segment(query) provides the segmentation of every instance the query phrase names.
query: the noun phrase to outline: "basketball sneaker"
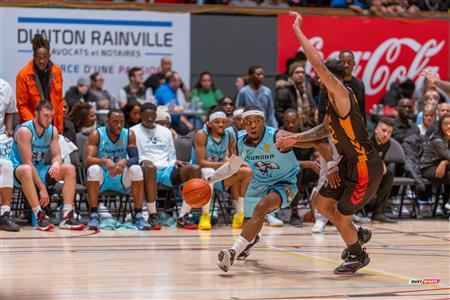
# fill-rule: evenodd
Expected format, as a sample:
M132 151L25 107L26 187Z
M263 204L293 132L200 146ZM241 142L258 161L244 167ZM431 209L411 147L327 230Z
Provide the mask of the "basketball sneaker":
M179 217L177 220L177 228L180 228L192 230L196 230L198 227L187 214L182 217Z
M161 229L161 225L159 217L157 213L153 214L150 214L148 220L148 221L150 225L152 230L159 230ZM145 216L144 217L145 219Z
M267 214L265 218L266 222L268 222L270 226L275 227L282 227L284 225L283 221L282 221L279 219L273 214Z
M334 273L340 275L352 275L358 270L364 267L369 264L370 260L365 248L362 249L362 253L360 256L350 253L350 251L346 248L346 252L344 262L340 265L334 270Z
M151 230L151 225L146 221L145 220L142 213L137 213L135 217L135 221L134 225L140 230Z
M54 229L55 227L50 221L49 219L42 210L40 211L39 212L37 218L37 225L36 229L42 231L50 231Z
M60 230L61 229L76 230L83 230L85 226L84 225L79 223L74 217L74 212L72 209L62 220L59 225Z
M4 212L4 214L0 216L0 230L10 231L13 232L17 232L20 230L20 226L16 224L10 214L12 212L8 211L6 212Z
M230 226L234 229L239 229L243 227L244 216L244 212L240 212L242 213L236 213L233 217L232 226Z
M90 219L88 224L87 225L89 230L98 230L99 228L99 217L98 213L91 213L90 215Z
M233 249L224 249L220 251L218 255L218 259L217 266L225 272L228 272L229 269L234 262L235 252Z
M259 232L254 241L248 245L247 246L239 255L237 259L238 260L245 260L250 254L255 245L262 239L262 236Z
M198 229L203 230L211 230L211 221L210 214L206 212L201 215L201 216L199 224Z
M370 241L372 234L371 230L370 230L366 228L360 227L357 229L358 241L359 241L361 245L363 245ZM348 254L347 248L345 248L342 253L341 256L341 257L344 261L346 258L347 252Z
M326 226L326 222L320 219L317 219L311 230L313 234L314 233L320 233L324 232Z

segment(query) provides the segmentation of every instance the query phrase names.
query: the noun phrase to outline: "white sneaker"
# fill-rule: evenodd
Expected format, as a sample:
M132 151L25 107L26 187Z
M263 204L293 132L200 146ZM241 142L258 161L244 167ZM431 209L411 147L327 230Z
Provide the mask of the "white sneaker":
M270 214L266 215L265 219L269 224L270 226L277 227L282 227L284 225L283 221L282 221L274 216L273 214Z
M312 233L320 233L324 232L326 225L326 223L325 222L321 220L317 220L311 229Z
M445 204L445 208L448 210L450 210L450 202L448 202Z
M103 203L99 203L98 208L98 214L102 220L103 219L112 218L112 214L110 213L108 209Z
M234 262L235 253L234 250L230 249L224 249L220 251L218 255L218 259L217 266L225 272L228 272L231 266Z

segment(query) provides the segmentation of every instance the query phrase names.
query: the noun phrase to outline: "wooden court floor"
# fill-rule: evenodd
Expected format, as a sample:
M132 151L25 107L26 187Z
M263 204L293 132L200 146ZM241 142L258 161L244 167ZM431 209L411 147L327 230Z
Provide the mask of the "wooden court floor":
M181 299L413 299L449 299L450 237L449 222L445 220L403 220L396 224L369 224L375 234L367 246L372 262L353 277L335 276L332 271L339 262L343 243L333 227L328 227L324 234L310 234L311 224L298 228L287 226L282 228L264 227L262 242L245 262L237 262L227 274L216 267L217 252L222 248L229 246L240 231L223 227L207 232L164 228L160 231L142 232L85 231L81 232L56 231L44 233L25 228L18 233L0 232L0 300L23 299ZM411 284L410 279L441 279L439 284Z

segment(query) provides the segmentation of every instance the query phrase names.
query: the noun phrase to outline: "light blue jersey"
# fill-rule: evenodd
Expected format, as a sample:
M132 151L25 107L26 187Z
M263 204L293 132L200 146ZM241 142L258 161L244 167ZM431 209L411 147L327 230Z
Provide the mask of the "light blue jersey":
M127 159L128 137L128 129L123 128L120 135L116 141L112 141L107 132L107 127L99 127L97 130L99 134L99 140L97 156L98 158L102 158L106 157L116 163L123 159ZM125 193L125 189L123 185L122 179L122 175L119 175L113 178L109 176L106 166L102 166L103 171L104 179L103 183L100 189L100 192L109 191L114 191L118 192Z
M40 137L37 132L34 124L34 120L30 120L21 124L16 128L16 133L19 128L24 127L28 129L32 134L31 148L32 156L32 164L36 169L41 180L45 184L46 182L45 177L51 165L45 165L44 161L44 157L46 153L50 151L50 147L53 137L53 125L51 125L46 129L45 129ZM13 142L10 157L13 164L14 171L18 166L23 164L21 155L19 151L19 147L15 138ZM15 186L20 187L20 183L16 180L14 181Z
M240 136L237 143L237 152L250 166L253 172L252 180L247 190L245 197L244 204L245 216L249 218L252 216L254 208L261 198L273 191L279 194L282 201L281 208L287 207L294 198L297 192L297 175L300 170L298 162L293 151L282 153L276 148L275 143L277 129L266 126L264 130L263 136L258 145L254 146L247 145L245 141L247 134Z
M234 141L237 141L239 137L245 135L246 133L246 131L244 130L237 131L234 126L230 126L226 128L225 131L228 131L229 135L234 137Z

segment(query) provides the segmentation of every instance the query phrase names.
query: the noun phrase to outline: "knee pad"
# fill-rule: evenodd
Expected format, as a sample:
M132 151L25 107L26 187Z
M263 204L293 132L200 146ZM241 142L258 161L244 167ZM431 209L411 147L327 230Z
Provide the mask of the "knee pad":
M102 168L98 165L91 165L87 170L87 181L96 181L100 182L100 185L103 181L103 172Z
M13 186L13 166L11 161L10 160L0 159L0 188L12 188Z
M143 179L143 173L142 168L138 165L130 165L132 166L128 167L127 173L126 175L132 182L137 181L142 181Z

